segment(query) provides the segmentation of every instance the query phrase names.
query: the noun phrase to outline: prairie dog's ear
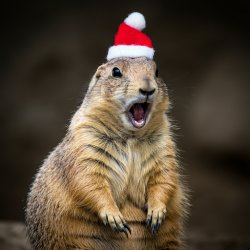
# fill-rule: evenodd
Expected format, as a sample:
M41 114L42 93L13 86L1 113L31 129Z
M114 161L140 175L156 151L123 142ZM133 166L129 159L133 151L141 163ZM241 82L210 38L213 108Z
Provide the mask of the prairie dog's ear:
M105 64L103 64L99 66L96 71L95 76L97 78L99 78L101 76L101 72L104 70Z
M102 64L102 65L98 67L95 73L90 82L88 89L88 91L92 91L91 90L98 81L98 78L100 78L102 70L103 72L105 65L106 64Z

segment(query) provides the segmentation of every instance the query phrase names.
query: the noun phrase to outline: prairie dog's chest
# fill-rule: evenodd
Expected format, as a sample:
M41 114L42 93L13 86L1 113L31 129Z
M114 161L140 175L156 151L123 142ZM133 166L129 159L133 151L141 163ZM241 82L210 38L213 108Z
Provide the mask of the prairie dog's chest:
M131 141L132 142L128 142L128 151L127 149L128 155L127 167L128 171L128 180L130 185L138 185L142 176L142 165L144 158L144 154L146 153L143 153L144 149L144 147L140 147L139 148L138 143Z
M126 167L127 167L128 173L126 187L126 192L128 197L134 202L139 205L144 206L145 203L146 189L148 181L148 177L145 171L146 163L146 161L145 161L150 153L150 149L146 147L147 146L139 143L141 142L135 141L129 141L127 150L128 154L128 159Z
M115 200L120 204L122 204L128 199L138 206L143 207L146 202L146 196L148 181L154 171L153 171L156 166L157 159L161 157L162 153L164 150L164 145L163 140L160 140L155 143L149 143L137 140L132 139L127 141L126 148L122 149L126 152L126 157L120 158L126 170L121 173L119 180L115 177L112 181L112 189L114 196Z

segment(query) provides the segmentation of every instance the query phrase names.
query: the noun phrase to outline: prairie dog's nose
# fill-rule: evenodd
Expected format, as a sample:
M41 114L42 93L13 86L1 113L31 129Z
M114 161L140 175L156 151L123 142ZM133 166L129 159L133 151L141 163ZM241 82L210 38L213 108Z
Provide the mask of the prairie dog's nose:
M142 95L149 96L153 95L155 91L155 88L149 89L144 89L140 88L139 90Z
M154 85L150 80L148 77L144 77L140 87L139 90L140 93L145 96L149 96L153 95L156 89Z

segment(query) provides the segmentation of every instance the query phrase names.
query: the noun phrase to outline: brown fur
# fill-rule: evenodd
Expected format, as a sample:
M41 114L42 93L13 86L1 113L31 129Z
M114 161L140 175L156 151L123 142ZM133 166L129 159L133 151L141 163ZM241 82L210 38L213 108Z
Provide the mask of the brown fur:
M49 156L37 174L28 197L26 220L29 236L34 249L118 249L164 249L175 250L180 249L181 241L182 222L186 201L180 179L175 146L171 137L170 126L166 114L169 104L166 85L160 78L155 76L156 65L153 61L145 58L129 59L125 58L111 60L111 61L99 67L91 82L83 103L72 119L69 129L65 138ZM133 128L125 118L125 103L138 94L138 90L146 84L156 88L151 114L146 125L140 129ZM122 233L114 232L112 221L114 217L118 226L121 230L126 220L132 231L128 238ZM146 218L152 216L152 224L163 220L158 232L152 235L150 226L146 227ZM119 67L124 75L120 78L114 78L111 74L113 67ZM103 222L111 224L105 226Z

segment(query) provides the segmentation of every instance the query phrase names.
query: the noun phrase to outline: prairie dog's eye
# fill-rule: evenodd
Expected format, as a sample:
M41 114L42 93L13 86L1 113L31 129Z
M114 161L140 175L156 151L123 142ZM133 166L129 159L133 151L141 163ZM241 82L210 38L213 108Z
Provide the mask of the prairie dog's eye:
M157 77L159 76L159 72L158 69L156 69L155 74L156 78Z
M112 69L112 76L115 77L122 77L122 74L119 68L115 67Z

